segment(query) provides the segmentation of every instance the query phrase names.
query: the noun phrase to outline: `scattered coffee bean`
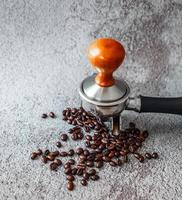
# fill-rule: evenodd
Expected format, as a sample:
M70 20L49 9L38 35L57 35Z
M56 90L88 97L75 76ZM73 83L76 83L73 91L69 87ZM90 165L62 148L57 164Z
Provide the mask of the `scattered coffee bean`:
M75 160L73 159L69 159L68 163L71 165L74 165L75 164Z
M89 178L94 181L95 181L99 179L100 177L98 175L94 175Z
M37 158L38 154L35 152L34 151L31 155L31 159L34 160Z
M84 173L83 174L83 178L86 180L90 179L89 178L89 174L86 172Z
M96 174L96 170L94 169L92 169L88 171L88 174L91 176Z
M68 137L67 134L62 134L61 137L62 142L63 141L67 141Z
M56 144L56 145L59 149L62 145L61 142L58 141Z
M71 181L70 180L67 184L67 189L71 191L74 189L74 183Z
M94 162L92 161L87 161L86 164L88 167L93 167L94 166Z
M62 161L59 159L55 159L54 162L55 163L59 166L62 165Z
M77 169L75 168L73 168L71 172L73 174L71 175L76 175L77 173Z
M48 160L46 156L44 154L41 159L43 163L45 163L46 164Z
M56 156L50 155L49 154L46 158L50 161L54 161L55 157Z
M67 175L67 180L70 181L74 181L75 179L76 178L72 175Z
M76 153L79 155L83 153L83 149L80 147L76 149Z
M48 115L50 116L48 117L55 118L55 114L52 112L51 111Z
M59 151L53 151L55 152L50 152L49 155L51 156L55 156L53 157L59 156Z
M71 148L68 152L69 157L70 156L73 156L74 154L74 150L72 149Z
M65 170L66 169L71 167L70 163L67 162L64 166Z
M53 163L50 164L50 169L55 171L56 169L57 171L58 165L57 164L53 162Z
M87 185L87 181L84 179L82 179L81 182L82 185L85 186Z
M153 153L152 154L152 158L157 159L159 157L157 153L155 152Z
M63 151L58 154L62 157L64 157L68 156L68 153L64 151Z
M42 155L42 153L43 153L41 149L38 149L37 151L37 155Z
M94 180L94 181L100 179L93 167L99 168L103 167L104 163L107 163L113 167L120 166L128 162L128 157L131 153L140 162L144 162L145 158L149 159L154 158L158 158L158 154L154 152L153 154L145 153L144 156L137 152L142 145L148 136L148 131L140 131L134 123L130 122L129 127L122 131L116 136L112 135L101 119L90 112L85 111L82 107L78 108L67 108L62 112L63 118L68 124L72 124L74 127L69 129L68 132L73 140L78 140L85 139L85 146L89 149L84 149L80 147L75 150L71 149L67 152L63 151L62 152L56 151L51 152L47 150L42 154L41 150L32 153L31 159L35 159L42 155L41 159L43 163L47 163L49 160L53 161L50 165L50 170L57 170L58 166L62 165L62 161L56 157L59 156L64 157L68 156L72 156L76 153L78 156L77 164L75 166L75 160L73 159L68 160L64 165L64 172L67 176L68 184L67 182L67 187L69 190L73 190L74 186L73 182L75 178L74 175L82 176L81 183L82 185L86 186L89 179ZM49 116L53 118L55 117L55 113L51 112L48 115L43 113L42 117L46 118ZM68 137L64 132L60 137L62 141L67 141ZM59 149L62 145L59 140L56 145ZM84 138L84 132L89 132ZM94 133L91 132L93 129Z
M50 151L48 150L49 149L45 150L44 154L45 156L49 155Z
M71 168L66 168L64 171L64 173L68 175L71 174L72 174L72 172Z
M145 157L148 159L151 159L152 157L153 156L149 153L145 153Z
M96 168L100 168L103 167L103 161L99 161L97 162L96 162L95 166Z
M48 117L47 114L43 113L41 117L45 119L46 118Z

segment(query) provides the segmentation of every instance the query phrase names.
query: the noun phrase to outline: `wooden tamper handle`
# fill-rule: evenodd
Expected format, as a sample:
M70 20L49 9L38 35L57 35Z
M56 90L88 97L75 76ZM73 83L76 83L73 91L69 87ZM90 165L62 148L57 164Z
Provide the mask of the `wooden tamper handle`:
M90 62L98 71L99 72L96 77L95 80L97 84L103 87L108 87L113 85L115 81L113 77L113 72L120 66L124 59L125 55L125 51L123 46L117 41L113 39L109 38L101 38L96 40L91 43L88 49L88 58Z

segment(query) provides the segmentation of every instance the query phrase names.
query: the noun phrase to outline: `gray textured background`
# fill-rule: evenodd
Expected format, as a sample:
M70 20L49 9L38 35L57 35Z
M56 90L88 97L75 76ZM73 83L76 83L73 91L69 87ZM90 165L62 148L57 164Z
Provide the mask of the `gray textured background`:
M93 72L85 56L85 50L90 42L95 38L109 36L117 39L122 42L128 54L122 66L115 75L124 77L130 85L134 94L169 96L182 96L182 0L84 0L0 0L0 196L1 200L19 199L24 200L31 199L36 200L40 199L53 200L69 200L74 199L81 200L170 200L182 200L182 128L181 117L170 115L123 113L123 120L126 125L131 119L138 123L140 128L149 130L150 136L145 146L147 150L154 150L160 153L160 161L154 160L141 164L132 159L130 163L120 169L107 166L100 173L102 179L94 184L90 182L89 187L85 188L78 185L73 192L67 192L65 179L61 169L58 173L53 173L38 161L32 162L29 157L30 152L38 147L54 149L60 131L69 128L61 119L61 110L67 106L77 106L80 102L77 91L80 81L85 77ZM53 111L60 117L50 120L44 120L40 118L41 112ZM72 147L76 144L69 142Z

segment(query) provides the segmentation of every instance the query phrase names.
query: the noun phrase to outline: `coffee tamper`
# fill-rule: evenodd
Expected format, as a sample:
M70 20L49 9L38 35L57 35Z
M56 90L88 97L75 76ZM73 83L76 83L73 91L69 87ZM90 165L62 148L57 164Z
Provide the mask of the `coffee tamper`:
M82 105L86 110L90 110L97 113L101 118L105 120L112 119L112 130L113 134L118 134L120 130L121 124L120 119L120 115L123 110L132 110L138 112L148 112L163 113L178 114L182 114L182 97L171 98L149 97L144 96L130 97L130 89L127 83L122 79L117 79L113 76L113 72L121 65L123 61L125 56L125 52L124 48L121 43L113 39L109 38L101 38L92 42L89 47L87 53L88 59L92 65L98 72L98 73L84 79L80 84L79 93L81 97L82 101Z

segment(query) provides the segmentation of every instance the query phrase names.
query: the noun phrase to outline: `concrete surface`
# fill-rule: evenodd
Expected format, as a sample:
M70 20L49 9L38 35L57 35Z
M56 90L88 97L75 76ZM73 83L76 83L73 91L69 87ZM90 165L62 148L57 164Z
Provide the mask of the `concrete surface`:
M73 192L68 192L65 188L66 183L62 170L53 174L49 169L38 161L32 162L29 156L30 152L38 147L55 149L55 143L59 136L59 132L69 128L61 119L61 110L68 106L76 106L80 104L77 89L81 80L93 72L85 56L85 50L90 42L95 38L109 36L117 39L124 44L127 54L125 61L121 68L117 71L116 75L124 77L131 86L133 95L140 94L158 96L182 96L182 0L176 0L82 0L0 0L0 200L7 200L25 200L29 199L36 200L42 199L51 200L88 200L182 200L182 117L178 116L155 114L137 114L130 112L122 114L125 126L130 120L137 122L140 128L149 130L150 136L144 149L160 152L159 162L154 160L141 164L132 159L130 163L121 168L113 169L108 166L100 172L101 180L95 183L90 183L89 187L85 188L78 185ZM41 113L51 111L59 115L57 119L44 120L40 118ZM75 143L69 142L70 146L76 146Z

